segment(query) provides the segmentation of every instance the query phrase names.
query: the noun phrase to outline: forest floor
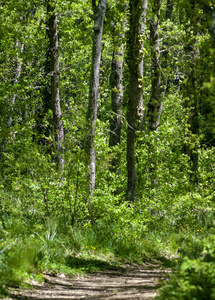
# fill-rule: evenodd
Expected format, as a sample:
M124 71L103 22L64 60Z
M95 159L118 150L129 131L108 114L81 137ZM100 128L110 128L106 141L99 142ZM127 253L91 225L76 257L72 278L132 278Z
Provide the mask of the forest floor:
M157 294L157 290L160 286L162 281L166 279L169 269L164 269L158 264L145 263L140 265L126 265L125 267L101 270L88 274L82 276L68 277L63 274L61 274L54 276L50 274L44 274L45 279L45 283L41 284L32 281L32 289L10 289L10 299L54 299L58 300L65 299L88 299L95 299L97 300L102 299L106 300L115 299L124 299L128 300L135 299L154 299Z

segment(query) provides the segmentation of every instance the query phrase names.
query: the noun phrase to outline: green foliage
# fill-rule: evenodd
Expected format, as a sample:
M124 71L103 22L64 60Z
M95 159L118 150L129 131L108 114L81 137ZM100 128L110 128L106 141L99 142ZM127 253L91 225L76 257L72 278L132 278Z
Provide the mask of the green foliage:
M214 234L211 238L197 241L198 247L195 249L199 256L199 258L194 259L186 257L183 259L181 264L174 274L169 277L161 291L159 299L214 299L215 295L215 254L214 247L215 245Z
M84 149L86 141L86 113L88 101L93 22L93 13L88 1L58 1L56 5L59 23L60 94L65 135L64 148L65 167L63 173L58 173L53 150L56 142L53 137L52 110L43 108L49 104L44 101L44 94L50 79L46 74L47 45L46 32L46 9L44 1L15 1L9 0L0 2L1 29L0 34L0 179L0 293L6 292L8 285L18 285L27 279L43 280L42 272L61 272L71 274L103 268L126 261L135 262L150 259L171 257L175 268L163 288L161 299L215 299L214 204L215 153L214 142L214 52L208 31L207 21L202 10L198 5L191 11L191 1L178 1L173 8L173 20L166 19L166 1L161 3L161 22L159 30L161 51L160 55L162 79L162 99L164 108L157 131L149 132L145 123L142 131L136 131L135 155L137 174L136 202L132 205L125 200L127 184L126 154L127 106L125 95L123 107L121 141L120 145L109 148L109 123L111 112L111 94L109 80L113 50L117 51L126 43L121 31L128 30L129 11L126 1L110 1L104 25L100 79L100 95L95 139L96 161L96 188L89 208L88 201L88 160ZM144 37L144 75L142 80L145 115L147 124L147 107L151 92L151 66L150 25L147 21ZM191 182L193 162L187 148L198 154L198 189ZM195 111L198 117L199 131L194 133L190 122ZM129 82L128 66L124 63L124 91ZM196 91L185 92L192 74ZM147 20L153 17L151 3L148 4ZM120 162L116 169L111 163L116 157ZM194 94L197 98L197 104L194 111ZM18 76L18 66L22 67Z

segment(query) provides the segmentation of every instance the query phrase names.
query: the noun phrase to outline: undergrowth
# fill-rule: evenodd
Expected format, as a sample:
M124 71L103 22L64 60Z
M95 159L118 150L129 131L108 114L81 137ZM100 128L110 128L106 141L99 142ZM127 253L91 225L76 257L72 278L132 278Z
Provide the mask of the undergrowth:
M69 275L81 274L85 272L90 272L100 269L109 269L119 267L125 263L139 263L150 260L169 261L173 271L164 281L160 294L160 299L214 299L215 255L214 212L202 204L195 208L187 198L178 199L169 211L160 207L156 204L157 213L153 213L149 210L141 208L138 212L123 204L113 211L108 219L109 211L101 217L95 218L93 222L89 219L83 220L83 224L69 225L62 224L62 219L54 218L44 218L33 222L25 218L13 221L11 216L5 219L0 229L1 233L0 246L0 294L6 293L8 286L18 286L34 279L43 283L45 273L63 273ZM173 215L174 209L177 214Z
M2 229L2 238L0 241L0 289L1 293L5 293L8 286L17 286L33 278L42 282L44 278L43 273L62 273L70 275L93 271L97 269L116 267L125 262L139 262L151 252L156 256L159 251L159 247L156 248L152 245L153 241L144 228L143 232L135 230L136 220L130 229L126 227L114 225L110 225L105 227L105 223L97 222L94 224L87 223L80 227L75 227L67 226L65 232L57 220L50 219L40 226L37 226L37 231L33 230L29 231L25 234L21 234L12 235L10 231ZM19 224L23 228L29 224Z

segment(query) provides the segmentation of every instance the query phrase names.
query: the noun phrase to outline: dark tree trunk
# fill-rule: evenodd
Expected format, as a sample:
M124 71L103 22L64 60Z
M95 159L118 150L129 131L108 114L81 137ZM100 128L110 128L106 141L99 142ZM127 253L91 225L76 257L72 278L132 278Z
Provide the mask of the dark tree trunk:
M171 20L172 19L173 5L173 1L171 0L167 0L166 9L166 14L165 18Z
M120 145L121 141L122 116L123 112L123 97L124 93L123 88L123 67L124 59L125 41L124 43L125 35L125 30L127 22L126 12L129 6L122 3L118 7L118 11L125 15L124 21L119 29L118 23L122 21L119 19L118 14L109 21L113 28L112 32L113 40L113 51L111 69L110 79L111 95L111 109L110 128L109 147ZM111 163L111 170L119 174L120 157L117 152ZM115 14L113 13L112 15L110 11L111 16Z
M122 118L123 108L122 103L123 105L123 86L122 82L123 78L123 62L124 50L122 45L120 52L120 48L118 52L115 51L113 52L111 70L110 80L111 92L111 111L110 128L109 147L114 147L112 146L120 145L121 139ZM111 164L112 166L111 170L117 172L120 163L120 159L117 154L112 160Z
M164 75L165 74L162 82L162 86L163 86L162 90L163 96L162 94L163 100L165 97L166 92L168 92L169 88L169 73L168 69L169 61L169 49L167 49L171 46L168 41L168 38L167 38L163 41L163 45L162 48L163 52L161 56L161 64ZM173 7L173 3L172 0L167 0L166 7L166 12L165 19L167 20L171 20L172 18Z
M190 159L192 172L190 177L190 181L194 186L198 188L199 183L198 174L198 159L199 161L198 152L198 148L196 139L198 139L199 131L199 121L198 117L199 111L199 102L197 80L195 72L196 66L198 61L199 51L198 47L195 45L197 32L196 26L196 22L200 22L199 21L196 16L193 15L196 5L196 0L191 0L189 10L187 10L187 20L191 22L187 27L187 34L189 43L186 45L185 50L188 58L190 57L186 67L187 73L187 79L186 83L184 87L184 95L186 100L185 105L188 111L188 120L190 127L190 132L192 136L189 144L184 147ZM192 37L190 34L191 30L192 28Z
M113 48L114 48L112 57L111 72L110 77L111 99L111 112L110 125L109 148L120 144L121 140L122 117L123 109L123 72L124 50L124 41L125 35L126 19L120 29L120 34L119 32L119 28L117 29L114 18L111 20L111 24L113 24L113 28L112 32L113 38ZM120 164L120 158L117 154L111 161L112 166L111 170L116 172L120 171L118 167ZM124 14L129 6L121 4L119 8Z
M50 94L51 106L53 114L53 121L54 131L56 143L56 148L57 152L56 159L60 170L64 169L63 147L64 133L60 101L59 82L60 71L59 70L58 37L58 28L57 24L58 22L56 10L56 2L53 0L47 2L48 27L49 47L48 52L49 50L49 55L50 73L51 79Z
M113 52L111 71L110 81L111 91L111 106L113 114L113 115L110 121L110 131L109 146L115 146L119 144L120 144L121 138L121 119L123 110L122 106L123 100L123 87L122 83L123 77L123 48L122 51L117 52Z
M190 176L190 181L194 186L198 187L199 183L198 174L198 159L199 161L198 152L198 148L196 144L196 139L198 138L199 132L199 122L198 117L199 111L198 98L198 94L195 89L197 88L196 85L196 81L194 71L194 65L189 64L190 67L192 71L188 74L187 84L186 82L184 94L189 100L185 102L185 106L188 110L188 121L191 134L192 135L190 143L185 145L185 150L188 155L190 159L191 165L191 170L192 172Z
M208 27L210 34L213 47L215 50L215 12L213 8L211 7L210 2L212 1L206 0L197 0L196 2L200 3L203 9L208 21Z
M130 28L128 42L128 65L130 74L129 83L128 105L127 112L127 120L128 124L127 131L127 168L128 172L127 193L127 200L134 203L135 199L136 187L136 178L135 155L135 131L141 127L143 108L142 99L142 86L143 64L143 21L145 16L147 4L147 0L130 0L129 4L130 8Z
M147 116L148 128L149 133L157 130L160 123L160 119L163 107L163 98L161 86L161 80L162 82L161 74L161 70L160 47L159 33L160 17L160 7L161 5L160 0L152 0L152 17L150 20L150 35L151 57L151 94L148 106ZM157 183L157 163L156 158L153 154L155 153L154 144L149 142L148 147L148 153L152 154L149 160L149 176L151 185L151 189L155 187Z
M159 47L160 45L159 36L158 29L159 31L160 11L160 0L154 0L152 6L153 17L150 21L150 33L151 55L151 91L151 95L150 100L148 104L148 112L149 130L156 131L159 125L161 115L163 106L162 102L161 91L161 80L160 57L160 51Z
M92 0L92 5L94 12L94 25L93 42L92 55L91 72L89 90L89 98L87 115L88 129L88 134L86 144L86 151L88 155L89 159L89 184L90 182L89 191L89 195L88 202L90 207L90 200L93 194L95 187L96 166L95 165L95 150L94 145L95 133L97 114L97 108L99 89L99 79L101 56L101 47L103 28L104 19L106 11L107 4L107 0L100 0L97 6L94 0Z

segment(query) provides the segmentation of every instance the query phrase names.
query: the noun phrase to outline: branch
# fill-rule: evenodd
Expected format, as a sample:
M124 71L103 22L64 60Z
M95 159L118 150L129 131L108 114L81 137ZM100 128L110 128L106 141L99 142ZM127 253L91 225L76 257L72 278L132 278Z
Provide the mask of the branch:
M116 113L112 111L108 111L106 112L117 116L122 118L123 119L124 119L126 125L133 130L136 131L137 129L131 126L127 121L125 117L121 114Z

